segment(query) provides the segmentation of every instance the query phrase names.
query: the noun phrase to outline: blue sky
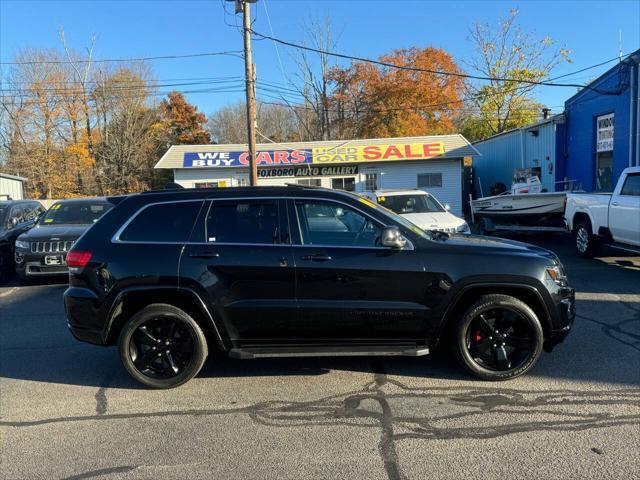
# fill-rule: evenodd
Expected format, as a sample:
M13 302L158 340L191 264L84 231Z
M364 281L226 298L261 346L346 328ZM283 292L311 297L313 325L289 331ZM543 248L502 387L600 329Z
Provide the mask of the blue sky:
M469 25L478 21L495 25L513 7L520 8L519 22L525 30L533 31L541 37L549 35L561 45L571 50L573 63L559 66L552 74L561 75L615 57L619 49L619 31L622 31L622 48L625 53L640 48L640 1L488 1L447 2L387 0L319 1L260 0L254 6L255 30L290 41L299 42L305 38L305 26L311 18L320 19L329 13L338 42L336 50L348 54L374 58L393 49L414 46L434 46L443 48L459 60L471 56L471 45L467 38ZM79 51L86 46L92 34L97 34L96 58L141 57L242 49L242 35L234 25L242 19L233 15L233 3L227 3L227 15L223 9L223 0L179 1L34 1L0 0L0 60L7 62L19 49L27 47L60 48L58 29L64 27L69 44ZM203 57L190 59L152 61L155 76L164 83L186 83L192 79L230 77L229 83L175 87L184 90L228 87L226 92L188 93L188 99L208 115L223 104L242 99L243 60L233 57ZM271 40L253 41L258 79L285 85L284 75L295 72L290 48L279 46L280 62ZM537 91L537 98L557 111L575 89L545 87ZM562 80L573 83L584 83L608 68L602 67Z

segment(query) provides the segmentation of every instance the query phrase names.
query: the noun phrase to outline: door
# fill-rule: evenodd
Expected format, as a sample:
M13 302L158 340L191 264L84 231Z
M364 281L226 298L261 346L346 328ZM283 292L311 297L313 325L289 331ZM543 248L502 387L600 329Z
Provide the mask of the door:
M640 173L631 173L627 175L619 194L616 191L612 197L609 209L609 227L615 241L636 246L640 246Z
M409 247L403 250L393 250L379 245L383 224L357 208L331 200L297 199L289 202L289 213L298 231L292 228L297 276L297 296L300 314L290 336L295 340L320 343L367 343L371 344L410 343L424 343L428 310L424 304L428 294L429 274L425 272L418 252Z
M218 325L222 324L234 346L280 343L286 336L296 314L295 287L295 273L284 203L277 199L232 199L226 200L212 200L206 212L198 222L181 261L181 277L192 284L195 289L203 289Z

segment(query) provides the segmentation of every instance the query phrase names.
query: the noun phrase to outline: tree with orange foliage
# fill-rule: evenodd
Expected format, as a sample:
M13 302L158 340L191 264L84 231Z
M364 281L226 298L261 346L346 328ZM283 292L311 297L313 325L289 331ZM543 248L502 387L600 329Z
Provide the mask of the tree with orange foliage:
M347 68L335 67L330 75L335 87L331 99L335 136L342 138L394 137L452 133L455 127L453 121L456 109L460 106L465 80L460 77L376 65L365 62L355 62ZM445 72L462 73L450 54L441 49L430 47L421 49L414 47L408 49L396 50L391 54L380 56L379 61L403 67L411 67Z
M206 127L207 121L206 116L202 113L197 111L196 107L187 102L183 94L174 91L168 94L168 98L162 101L160 105L161 111L166 123L166 133L168 142L172 144L206 144L210 143L210 135Z

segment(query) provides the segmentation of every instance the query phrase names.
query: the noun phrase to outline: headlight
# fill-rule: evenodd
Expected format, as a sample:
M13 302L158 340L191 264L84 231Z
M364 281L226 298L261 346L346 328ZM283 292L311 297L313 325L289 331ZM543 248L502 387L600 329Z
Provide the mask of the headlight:
M30 245L28 241L16 240L15 245L16 248L27 249L29 249Z
M557 284L561 286L567 286L567 278L565 274L561 265L557 265L546 268L546 272L548 276L552 280Z
M469 234L471 233L469 225L468 226L467 222L464 222L455 228L457 233Z

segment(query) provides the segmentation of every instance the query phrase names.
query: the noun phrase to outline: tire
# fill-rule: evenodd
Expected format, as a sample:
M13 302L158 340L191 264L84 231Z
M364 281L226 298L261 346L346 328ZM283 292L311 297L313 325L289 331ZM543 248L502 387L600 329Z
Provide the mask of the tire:
M544 334L540 322L535 313L527 304L516 298L507 295L495 294L481 296L459 319L453 331L453 349L459 361L470 373L483 380L498 381L509 380L522 375L532 368L540 357L543 348ZM475 331L479 322L491 324L491 315L495 316L494 333L489 333L482 329ZM487 346L490 353L480 353L480 345ZM497 361L498 366L491 366L491 358ZM527 344L522 348L513 346Z
M576 252L581 258L592 258L596 253L599 246L597 237L593 235L591 223L588 220L577 224L574 233Z
M120 358L125 368L135 380L148 387L156 389L165 389L178 387L197 375L201 369L208 355L208 348L205 335L198 323L183 310L167 304L152 304L141 310L130 318L123 327L118 340Z

